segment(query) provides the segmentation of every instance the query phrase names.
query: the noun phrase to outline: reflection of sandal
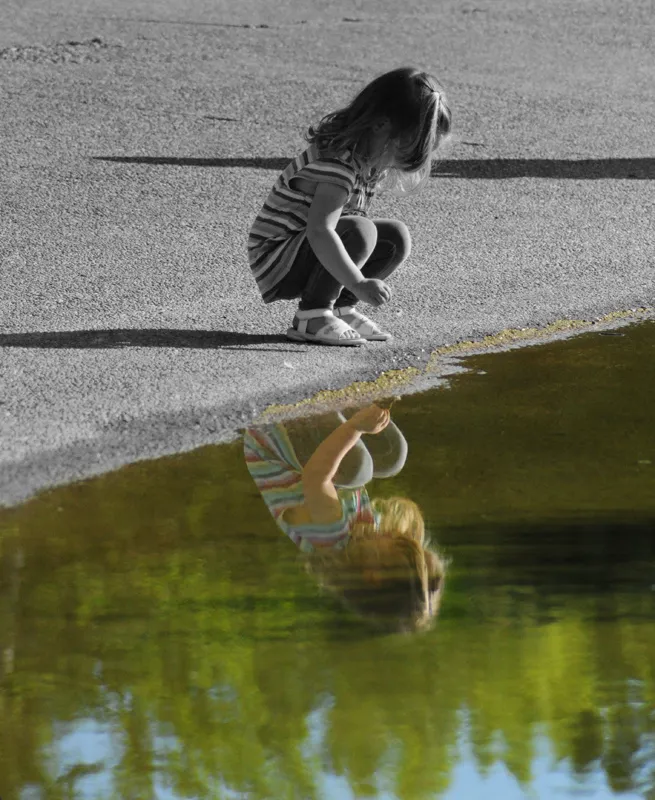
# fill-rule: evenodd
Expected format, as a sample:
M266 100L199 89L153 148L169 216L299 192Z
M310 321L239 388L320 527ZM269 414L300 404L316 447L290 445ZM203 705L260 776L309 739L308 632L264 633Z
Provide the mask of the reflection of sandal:
M290 327L286 334L287 338L295 341L312 342L329 345L344 346L359 346L365 344L366 340L360 336L348 338L347 333L353 330L345 321L336 317L330 309L311 309L304 311L298 310L295 315L298 322L298 327ZM324 318L326 323L314 333L310 333L307 329L308 319Z
M387 332L383 332L374 322L352 306L343 306L345 307L335 308L334 312L337 317L345 320L350 326L354 330L362 337L367 340L374 341L387 341L392 338L392 334Z

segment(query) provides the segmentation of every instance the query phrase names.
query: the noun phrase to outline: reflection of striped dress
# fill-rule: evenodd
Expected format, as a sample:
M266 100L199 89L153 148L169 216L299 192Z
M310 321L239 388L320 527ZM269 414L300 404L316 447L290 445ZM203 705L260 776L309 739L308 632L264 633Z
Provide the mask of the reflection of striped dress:
M275 521L287 536L305 552L321 547L342 547L347 543L349 530L355 522L374 522L376 517L372 509L368 493L364 487L354 489L336 488L342 508L342 518L334 523L324 524L311 523L291 526L282 518L285 510L303 503L302 469L283 425L278 424L259 428L247 430L244 436L244 449L246 465Z
M374 181L366 181L362 175L363 165L349 150L338 156L319 156L316 145L312 145L288 165L278 178L252 225L248 242L249 263L265 303L270 303L276 299L276 287L288 272L305 238L311 196L290 186L291 180L295 177L338 185L347 191L348 197L342 213L347 214L367 212L374 193Z

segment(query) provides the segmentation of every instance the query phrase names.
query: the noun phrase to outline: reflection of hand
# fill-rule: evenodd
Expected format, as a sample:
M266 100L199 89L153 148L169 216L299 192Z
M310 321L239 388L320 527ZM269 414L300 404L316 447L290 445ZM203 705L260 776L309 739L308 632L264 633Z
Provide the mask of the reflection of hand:
M379 407L383 409L388 409L390 410L395 403L400 400L400 396L389 396L391 397L377 398L375 404Z
M361 433L375 434L379 433L386 428L390 421L390 411L387 409L381 409L376 405L372 405L356 412L349 420L349 424L356 428Z

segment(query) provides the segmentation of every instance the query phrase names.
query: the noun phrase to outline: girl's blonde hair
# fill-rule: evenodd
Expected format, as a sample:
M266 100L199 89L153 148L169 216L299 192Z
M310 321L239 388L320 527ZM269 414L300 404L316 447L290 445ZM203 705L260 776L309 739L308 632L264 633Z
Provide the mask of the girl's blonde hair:
M362 522L356 523L350 531L348 544L341 550L318 551L309 555L307 567L322 586L336 595L344 605L359 615L387 630L412 631L428 627L437 614L443 590L445 571L445 561L430 547L426 537L424 520L419 507L412 501L398 496L387 499L374 501L373 506L379 517L379 524ZM382 538L393 540L386 548L387 567L382 567L376 545ZM367 580L366 575L372 571L378 576L374 582ZM389 557L394 563L394 569L388 568Z
M451 130L451 113L444 93L438 81L433 76L414 67L402 67L380 75L366 86L348 106L324 116L317 125L309 127L306 138L309 143L315 143L322 155L334 155L347 149L363 158L374 172L376 183L382 182L397 193L407 193L418 188L429 176L433 155L442 140ZM366 148L374 124L385 117L391 122L387 146L383 152L374 155L373 162Z

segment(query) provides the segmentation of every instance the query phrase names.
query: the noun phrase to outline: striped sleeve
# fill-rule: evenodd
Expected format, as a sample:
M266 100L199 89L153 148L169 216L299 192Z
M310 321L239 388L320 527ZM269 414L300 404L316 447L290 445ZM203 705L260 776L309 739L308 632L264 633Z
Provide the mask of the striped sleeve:
M350 195L355 187L356 179L356 174L354 168L343 160L333 157L323 157L312 161L303 167L297 172L295 177L299 177L318 182L325 182L337 185L342 188Z

